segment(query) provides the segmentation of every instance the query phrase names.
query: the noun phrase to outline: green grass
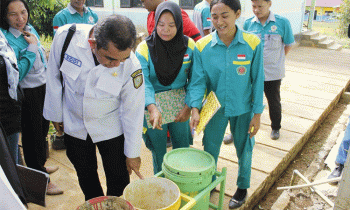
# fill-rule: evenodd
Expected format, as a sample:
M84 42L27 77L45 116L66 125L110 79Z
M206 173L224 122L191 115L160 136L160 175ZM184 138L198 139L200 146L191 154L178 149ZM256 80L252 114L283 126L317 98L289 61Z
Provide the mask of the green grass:
M336 36L337 34L337 29L339 24L337 22L335 23L317 22L315 21L314 20L312 29L321 33L328 36Z
M48 133L50 136L56 132L56 131L52 123L53 122L50 122L49 131Z
M49 52L51 45L51 44L53 40L53 38L52 37L48 35L49 36L42 35L41 34L40 39L41 44L47 52Z

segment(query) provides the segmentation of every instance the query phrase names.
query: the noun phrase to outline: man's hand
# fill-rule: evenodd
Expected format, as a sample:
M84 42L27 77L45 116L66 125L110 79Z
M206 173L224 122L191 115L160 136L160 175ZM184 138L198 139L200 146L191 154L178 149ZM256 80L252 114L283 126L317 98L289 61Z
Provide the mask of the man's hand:
M285 53L285 55L287 55L293 47L294 46L286 46L284 47Z
M160 112L156 106L155 104L151 104L147 106L148 112L149 110L150 118L150 124L152 125L153 129L157 129L162 130L162 116Z
M191 114L191 110L187 105L186 103L182 110L180 110L180 111L177 115L175 119L175 122L186 122L189 118Z
M199 112L198 108L192 108L192 111L190 123L190 130L191 128L192 135L194 135L194 131L196 128L199 122L200 118Z
M261 114L254 114L254 115L250 123L248 133L250 134L250 138L251 138L256 135L258 131L260 128L260 120Z
M127 169L129 173L129 175L131 175L133 170L140 179L144 179L142 175L139 171L141 164L141 159L140 157L134 158L128 158L127 156L126 161L126 163Z
M56 131L59 136L63 135L64 129L63 123L61 122L52 122Z

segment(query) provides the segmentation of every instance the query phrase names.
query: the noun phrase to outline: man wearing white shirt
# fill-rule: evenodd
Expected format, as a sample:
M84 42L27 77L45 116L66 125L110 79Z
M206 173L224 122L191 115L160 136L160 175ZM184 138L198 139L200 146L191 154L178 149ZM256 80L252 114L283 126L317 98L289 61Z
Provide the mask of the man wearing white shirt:
M63 44L66 38L70 25L60 27L55 35L50 54L47 73L48 81L44 109L44 117L52 122L57 130L65 131L65 142L67 149L67 155L77 171L78 180L86 200L104 195L100 183L97 172L96 144L101 155L107 181L107 195L120 196L130 180L129 176L133 171L142 179L139 169L141 163L140 154L144 112L144 94L143 76L140 64L131 50L136 40L136 30L130 19L120 15L111 15L94 25L77 24L75 33L66 51L60 68L60 60ZM63 86L60 79L60 70L63 78Z

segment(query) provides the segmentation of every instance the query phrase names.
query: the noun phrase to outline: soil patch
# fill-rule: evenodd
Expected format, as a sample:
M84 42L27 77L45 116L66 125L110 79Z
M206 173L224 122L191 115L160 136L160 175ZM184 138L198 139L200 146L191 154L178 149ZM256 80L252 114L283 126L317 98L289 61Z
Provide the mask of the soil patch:
M303 148L281 176L275 183L271 188L267 194L253 209L256 210L271 209L271 208L283 191L281 190L277 190L277 187L289 186L294 169L296 169L303 174L308 170L308 168L312 162L317 156L318 153L326 141L336 123L346 108L347 104L339 102L335 107L329 114L325 120L316 131L313 137L305 144ZM297 206L302 209L313 205L312 200L305 194L300 194L299 199L294 203L299 205ZM299 178L297 178L295 183L297 183Z

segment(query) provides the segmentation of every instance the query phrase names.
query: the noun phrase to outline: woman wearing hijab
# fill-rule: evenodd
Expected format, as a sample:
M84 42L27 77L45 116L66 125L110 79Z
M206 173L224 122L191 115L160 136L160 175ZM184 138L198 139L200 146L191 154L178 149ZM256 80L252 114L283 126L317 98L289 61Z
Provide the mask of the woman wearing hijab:
M175 2L167 1L160 4L157 8L155 15L156 27L151 35L137 47L136 54L141 64L144 76L145 84L145 107L148 111L150 116L149 122L153 128L148 128L143 137L147 148L152 151L154 171L155 174L162 170L162 166L163 158L166 152L167 131L169 130L173 144L173 148L188 147L192 142L192 138L189 126L189 118L191 110L187 104L189 103L189 95L185 95L185 104L181 111L173 116L174 122L168 123L162 125L162 113L156 105L155 94L166 91L184 88L186 90L190 77L192 66L192 58L195 47L195 42L190 38L183 34L183 25L180 7ZM145 128L147 123L145 117Z

